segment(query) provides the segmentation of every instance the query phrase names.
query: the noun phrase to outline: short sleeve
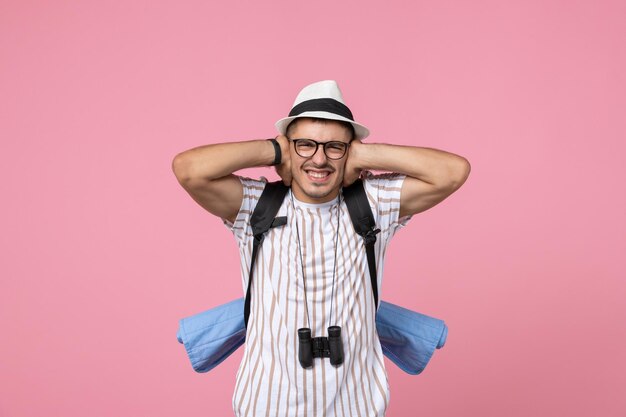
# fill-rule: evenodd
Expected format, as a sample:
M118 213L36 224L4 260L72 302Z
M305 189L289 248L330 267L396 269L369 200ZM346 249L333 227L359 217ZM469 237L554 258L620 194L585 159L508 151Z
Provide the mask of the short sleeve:
M412 216L399 217L400 209L400 198L403 183L406 177L405 175L396 173L388 173L375 175L370 172L366 172L364 178L365 189L373 211L376 218L377 227L381 229L380 238L386 244L397 231L406 225Z
M240 245L245 244L252 235L250 224L250 218L256 206L267 181L264 177L258 180L242 177L238 177L242 184L243 188L243 196L242 203L234 222L232 223L226 219L222 219L224 224L234 235Z

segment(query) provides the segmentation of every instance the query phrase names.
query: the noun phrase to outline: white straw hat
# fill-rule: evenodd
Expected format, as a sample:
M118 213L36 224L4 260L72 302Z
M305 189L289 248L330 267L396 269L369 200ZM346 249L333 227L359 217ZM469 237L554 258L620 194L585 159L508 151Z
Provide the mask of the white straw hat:
M354 127L355 135L355 139L365 139L369 134L369 130L364 126L355 122L351 111L345 104L343 100L342 94L335 80L327 80L314 83L307 86L302 89L296 98L288 117L281 119L274 124L280 134L285 135L287 127L291 121L297 118L308 117L335 120L348 122Z

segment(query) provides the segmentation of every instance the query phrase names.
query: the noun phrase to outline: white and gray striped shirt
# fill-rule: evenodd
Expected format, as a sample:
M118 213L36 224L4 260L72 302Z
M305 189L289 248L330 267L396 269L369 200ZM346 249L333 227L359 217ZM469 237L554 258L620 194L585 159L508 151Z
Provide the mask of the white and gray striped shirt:
M285 226L272 229L268 232L256 262L251 293L251 307L244 355L238 371L232 403L236 417L285 417L292 416L361 417L384 416L389 400L389 387L380 344L375 326L375 309L363 240L354 231L346 205L343 201L337 223L337 200L321 204L307 204L290 198L288 193L277 216L287 216L288 221ZM394 233L408 222L409 216L399 219L400 193L404 176L399 174L368 175L364 181L366 191L377 225L381 229L375 246L379 294L382 287L383 263L387 246ZM336 368L327 359L314 358L313 368L303 369L298 360L298 328L311 327L313 337L327 336L328 325L341 326L345 362ZM244 295L247 287L252 245L252 235L249 220L266 182L239 177L245 190L242 205L234 223L225 222L235 235L240 249L242 281ZM297 224L305 273L310 326L307 319L301 261L296 232ZM339 232L334 290L333 285L333 266L335 262L335 243L337 228ZM330 323L331 302L333 319Z

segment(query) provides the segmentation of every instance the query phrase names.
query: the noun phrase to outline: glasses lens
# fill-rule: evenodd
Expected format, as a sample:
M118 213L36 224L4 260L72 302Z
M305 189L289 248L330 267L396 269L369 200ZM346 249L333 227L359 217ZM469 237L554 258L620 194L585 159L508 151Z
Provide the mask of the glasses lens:
M347 146L344 142L332 141L328 142L324 145L324 149L327 157L331 159L338 159L342 158L345 153Z
M295 143L295 149L298 154L303 157L309 157L313 155L317 149L317 145L314 141L306 139L299 139L294 141Z

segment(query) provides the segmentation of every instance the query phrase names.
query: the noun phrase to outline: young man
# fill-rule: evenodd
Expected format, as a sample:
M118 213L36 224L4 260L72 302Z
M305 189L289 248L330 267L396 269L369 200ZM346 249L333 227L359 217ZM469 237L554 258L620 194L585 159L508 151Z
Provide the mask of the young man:
M208 211L222 219L235 235L240 249L243 289L247 289L252 243L250 217L266 183L232 174L243 168L274 165L284 183L292 186L277 215L287 217L287 225L269 230L256 262L251 292L251 305L244 355L238 372L232 407L237 416L383 416L389 402L389 389L383 356L375 325L376 313L363 241L354 231L341 191L362 175L366 193L380 232L375 247L378 285L381 289L384 257L389 240L413 215L436 205L459 188L469 176L470 166L464 157L436 149L361 142L369 135L368 129L355 121L335 81L322 81L305 87L298 95L289 116L275 123L280 135L273 139L209 145L185 151L175 157L173 167L177 179L194 200ZM309 329L312 338L327 338L331 325L340 327L343 362L333 365L328 358L314 358L311 367L300 362L299 329ZM368 170L388 171L387 175L372 175Z

